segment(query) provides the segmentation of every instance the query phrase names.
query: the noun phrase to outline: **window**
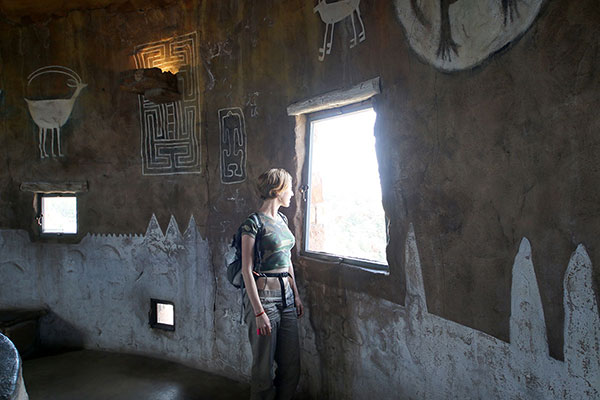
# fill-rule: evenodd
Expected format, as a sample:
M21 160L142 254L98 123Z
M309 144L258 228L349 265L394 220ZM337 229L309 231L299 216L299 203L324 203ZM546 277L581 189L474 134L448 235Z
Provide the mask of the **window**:
M369 101L362 103L316 113L308 115L307 128L309 137L308 166L308 184L304 237L304 253L309 255L328 260L336 260L344 263L379 269L387 269L386 252L386 222L382 204L381 188L375 149L374 125L376 114Z
M88 192L88 183L84 181L67 181L59 182L37 181L21 182L20 191L33 194L33 236L34 240L69 242L73 243L79 238L78 201L83 193Z
M175 330L175 316L174 303L168 301L155 299L151 299L151 309L149 315L150 319L149 323L152 328L155 328L173 331Z
M77 234L77 200L75 195L45 194L40 195L40 209L41 213L40 218L41 230L42 234Z

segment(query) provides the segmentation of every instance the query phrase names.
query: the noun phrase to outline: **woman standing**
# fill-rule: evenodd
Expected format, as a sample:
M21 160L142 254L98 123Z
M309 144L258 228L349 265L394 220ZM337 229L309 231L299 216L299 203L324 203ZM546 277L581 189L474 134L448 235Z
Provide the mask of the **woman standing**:
M246 291L246 319L253 356L251 376L251 399L291 399L297 387L300 371L299 337L297 319L303 315L303 306L298 293L291 261L291 250L295 244L295 239L287 224L287 218L277 210L281 207L288 207L293 196L291 175L283 169L275 168L262 173L258 179L257 188L263 202L257 213L252 214L242 225L242 273ZM260 265L254 265L256 240L259 254Z

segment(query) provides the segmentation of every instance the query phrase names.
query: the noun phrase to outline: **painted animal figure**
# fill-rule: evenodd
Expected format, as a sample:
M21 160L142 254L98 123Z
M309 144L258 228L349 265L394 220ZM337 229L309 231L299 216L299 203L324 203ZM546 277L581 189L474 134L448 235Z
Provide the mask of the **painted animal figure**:
M451 26L449 14L449 6L459 0L440 0L441 21L439 45L437 51L438 58L451 61L451 52L458 56L458 49L459 45L455 43L452 37Z
M448 62L452 60L452 52L457 57L459 54L459 49L460 45L455 42L452 35L450 16L450 6L459 0L429 0L439 2L440 10L440 34L438 48L436 53L437 57ZM517 0L500 0L503 14L503 24L506 26L508 22L512 22L520 16L517 4ZM419 3L419 0L410 0L410 4L417 20L423 25L427 27L431 27L431 23L426 17Z
M332 45L335 22L336 23L350 16L353 29L353 37L350 42L351 49L360 42L364 41L366 37L365 32L365 28L360 13L359 6L360 0L342 0L332 3L327 3L326 0L319 0L318 4L314 8L314 13L319 13L322 20L326 25L323 42L323 46L319 50L319 60L323 61L326 54L330 54ZM357 37L356 27L354 19L354 12L360 24L361 30ZM329 40L327 39L329 32Z
M508 18L510 18L510 22L513 22L515 17L519 17L520 16L519 11L517 5L517 1L519 0L501 0L502 5L502 9L504 17L503 21L505 26L506 26Z
M34 79L43 74L56 73L68 76L67 85L76 89L70 98L62 99L34 100L24 99L27 103L30 113L39 130L39 144L40 156L42 159L49 156L46 149L46 139L48 131L52 132L51 147L51 156L55 158L54 144L56 140L57 145L58 157L63 156L60 144L60 129L67 121L71 114L76 99L79 95L81 90L87 86L81 79L78 74L68 68L60 66L49 66L38 69L28 76L28 86Z

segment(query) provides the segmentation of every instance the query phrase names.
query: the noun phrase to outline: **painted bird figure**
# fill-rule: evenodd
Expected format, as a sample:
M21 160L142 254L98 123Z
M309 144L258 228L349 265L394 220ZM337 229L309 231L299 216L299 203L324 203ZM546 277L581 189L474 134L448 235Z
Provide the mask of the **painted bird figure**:
M437 57L447 61L452 61L452 54L458 57L460 45L455 42L452 36L452 28L450 18L450 6L460 0L439 0L440 12L440 28L438 49L436 53ZM514 19L519 17L519 13L517 5L517 0L500 0L503 14L503 22L505 27L509 21L512 23ZM418 21L425 26L429 26L432 24L426 18L417 0L410 0L411 7Z

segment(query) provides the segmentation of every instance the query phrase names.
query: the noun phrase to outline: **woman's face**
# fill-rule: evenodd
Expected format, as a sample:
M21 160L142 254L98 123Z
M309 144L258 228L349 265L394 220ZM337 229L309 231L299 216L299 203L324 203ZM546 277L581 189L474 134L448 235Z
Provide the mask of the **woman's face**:
M289 207L291 199L294 194L290 184L289 186L284 189L280 194L279 196L278 196L281 202L282 206L287 207Z

